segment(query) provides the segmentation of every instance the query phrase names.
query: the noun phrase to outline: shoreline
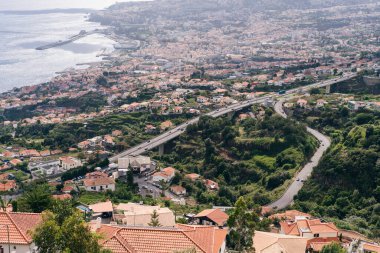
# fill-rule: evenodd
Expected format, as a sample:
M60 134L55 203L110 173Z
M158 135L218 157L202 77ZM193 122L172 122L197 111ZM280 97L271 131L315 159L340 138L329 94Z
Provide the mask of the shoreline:
M93 61L88 62L88 61L79 62L72 65L64 69L51 73L49 77L45 81L41 81L37 83L26 83L19 86L16 86L0 92L0 96L10 93L14 92L16 90L21 89L27 87L35 86L39 86L51 82L55 78L68 73L72 73L76 71L89 70L95 67L101 67L105 63L110 63L110 56L115 53L118 49L114 47L119 43L116 36L112 36L102 33L98 33L103 37L111 41L112 41L112 50L110 46L109 50L103 46L100 50L94 52L95 56ZM86 15L82 21L91 23L98 24L100 28L109 28L109 26L105 26L98 22L90 20L91 12L80 12ZM27 15L39 15L37 14L24 14ZM70 14L78 14L78 12L74 13L67 13ZM67 44L71 44L75 42L71 42ZM93 12L98 10L92 10ZM0 11L1 14L4 11ZM45 14L51 14L50 12ZM16 15L14 14L8 14L11 15Z

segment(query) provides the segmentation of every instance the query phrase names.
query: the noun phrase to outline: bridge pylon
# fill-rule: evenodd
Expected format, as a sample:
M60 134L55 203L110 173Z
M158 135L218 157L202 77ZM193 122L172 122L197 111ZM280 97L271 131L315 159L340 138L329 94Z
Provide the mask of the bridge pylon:
M160 156L164 155L164 145L166 144L162 143L164 144L160 144L158 148L159 148L159 154Z

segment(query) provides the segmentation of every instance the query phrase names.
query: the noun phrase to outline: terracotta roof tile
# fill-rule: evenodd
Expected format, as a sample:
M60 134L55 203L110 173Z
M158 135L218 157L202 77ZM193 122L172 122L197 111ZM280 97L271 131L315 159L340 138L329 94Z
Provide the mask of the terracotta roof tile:
M123 253L127 252L134 253L171 253L180 250L195 249L196 252L211 253L218 252L225 239L227 231L210 226L195 226L179 225L178 228L153 228L131 227L115 227L107 225L104 225L97 231L106 238L101 243L104 247L109 249L116 253Z
M0 212L0 225L9 225L9 232L10 240L12 244L29 244L33 241L30 234L29 231L33 230L42 220L41 214L29 213L10 213ZM2 227L0 230L0 243L8 243L8 236L6 228Z
M195 218L206 217L216 223L217 225L222 226L226 223L229 217L228 215L219 209L207 209L194 216Z

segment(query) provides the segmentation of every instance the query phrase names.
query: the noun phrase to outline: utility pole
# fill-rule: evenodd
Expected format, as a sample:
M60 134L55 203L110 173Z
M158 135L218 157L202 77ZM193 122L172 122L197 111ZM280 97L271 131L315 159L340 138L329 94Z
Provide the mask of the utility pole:
M6 227L7 231L7 235L8 247L8 253L11 253L10 240L9 225L4 225L0 226L1 227Z

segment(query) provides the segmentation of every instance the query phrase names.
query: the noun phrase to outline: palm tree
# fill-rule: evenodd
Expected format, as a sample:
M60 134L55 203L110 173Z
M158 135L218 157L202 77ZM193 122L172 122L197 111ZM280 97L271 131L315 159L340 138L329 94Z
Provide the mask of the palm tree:
M4 212L6 212L7 207L11 204L12 200L10 197L8 200L4 197L5 198L1 197L0 198L0 210Z

